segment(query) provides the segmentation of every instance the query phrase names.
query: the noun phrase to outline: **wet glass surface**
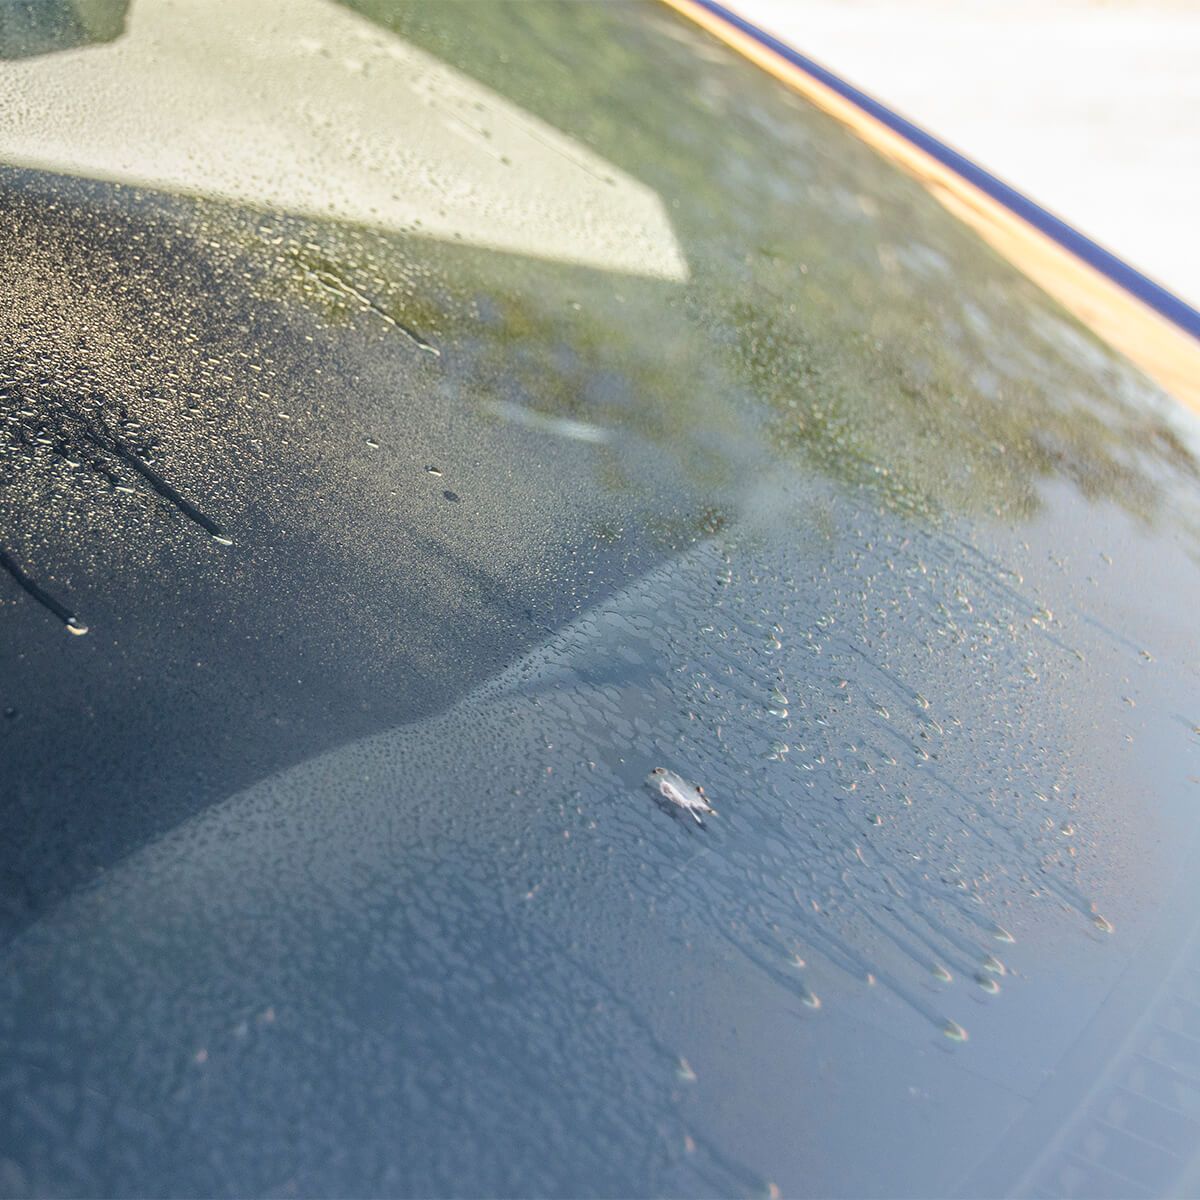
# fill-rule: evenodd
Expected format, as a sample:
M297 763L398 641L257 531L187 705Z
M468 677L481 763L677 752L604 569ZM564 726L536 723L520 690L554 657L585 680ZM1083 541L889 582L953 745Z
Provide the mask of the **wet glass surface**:
M188 5L135 0L83 38L79 5L0 68L0 828L0 1186L8 1194L1119 1194L1185 1191L1200 1118L1196 920L1196 423L871 151L724 48L651 5L230 4L198 22ZM653 781L659 767L679 777L675 794L714 807L696 820Z

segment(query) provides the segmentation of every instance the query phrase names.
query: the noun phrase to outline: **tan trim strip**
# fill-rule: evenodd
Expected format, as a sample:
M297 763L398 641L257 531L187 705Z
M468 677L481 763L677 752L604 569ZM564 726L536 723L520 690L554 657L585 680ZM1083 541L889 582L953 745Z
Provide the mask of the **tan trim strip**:
M946 209L978 232L989 244L1076 317L1155 380L1167 392L1196 412L1200 412L1200 343L1127 291L905 138L779 54L693 0L661 0L849 127L860 139L920 181Z

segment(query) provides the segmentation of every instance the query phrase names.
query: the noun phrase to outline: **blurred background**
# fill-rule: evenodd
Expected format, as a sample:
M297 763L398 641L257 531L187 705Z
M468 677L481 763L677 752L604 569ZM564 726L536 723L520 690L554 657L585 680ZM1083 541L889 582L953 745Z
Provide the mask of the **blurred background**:
M1195 306L1200 305L1200 239L1196 235L1200 187L1200 3L1187 0L729 0L734 11L776 35L964 153Z

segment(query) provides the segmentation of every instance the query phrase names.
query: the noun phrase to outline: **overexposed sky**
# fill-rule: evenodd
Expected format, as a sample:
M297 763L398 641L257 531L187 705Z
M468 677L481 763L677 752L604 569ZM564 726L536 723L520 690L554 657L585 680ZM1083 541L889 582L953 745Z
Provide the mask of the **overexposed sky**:
M726 0L730 7L929 130L1188 301L1200 307L1200 236L1195 232L1200 205L1200 4L1192 0Z

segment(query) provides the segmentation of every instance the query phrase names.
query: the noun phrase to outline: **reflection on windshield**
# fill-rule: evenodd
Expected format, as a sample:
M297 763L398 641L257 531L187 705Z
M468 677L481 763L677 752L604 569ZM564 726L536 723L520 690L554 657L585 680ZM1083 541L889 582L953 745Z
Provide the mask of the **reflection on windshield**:
M370 71L289 43L287 62L345 74L346 95L391 99L420 63L424 112L461 116L471 96L504 120L537 162L562 159L569 215L536 247L520 213L493 239L314 210L255 175L241 193L133 186L25 166L1 169L6 238L0 240L0 1177L9 1192L948 1195L1015 1128L1023 1151L984 1171L978 1192L1056 1191L1034 1177L1131 1022L1147 1010L1194 913L1196 426L1160 392L896 173L825 118L667 14L646 6L390 4L336 9L364 37ZM716 810L701 826L656 807L646 776L660 767L704 787ZM606 258L611 231L668 213L671 241ZM89 69L136 45L139 4L126 40L15 65ZM205 26L205 71L229 73L247 49ZM273 69L244 74L248 124ZM609 163L630 189L594 181L581 163ZM591 232L593 184L618 207ZM533 146L533 129L561 130L562 147Z
M8 0L0 6L0 60L35 56L110 41L123 33L129 0Z
M621 56L621 19L547 4L492 6L469 35L435 3L387 4L356 0L353 5L489 83L503 77L508 95L636 172L671 203L672 218L698 277L685 302L685 336L695 339L688 361L721 362L734 377L725 383L773 409L780 444L801 448L824 468L906 497L908 502L1011 515L1036 509L1037 480L1065 474L1090 496L1118 496L1149 516L1156 488L1145 457L1193 474L1195 447L1186 448L1159 391L937 208L919 187L881 165L875 155L746 64L714 51L703 35L664 17L657 78L640 73L635 56ZM692 383L646 389L657 398L694 395ZM694 66L702 53L709 59L701 77Z
M0 162L235 201L668 279L685 279L687 271L660 200L634 178L457 71L326 0L137 0L123 37L114 42L0 68ZM35 107L21 101L34 94L45 99Z
M708 9L701 0L664 0L674 8L845 125L873 149L918 180L946 208L1096 334L1124 354L1182 403L1200 412L1200 346L1194 336L1034 226L860 106L732 23L720 9Z

